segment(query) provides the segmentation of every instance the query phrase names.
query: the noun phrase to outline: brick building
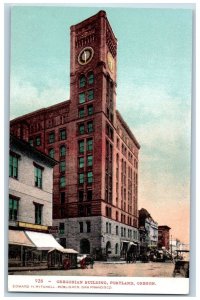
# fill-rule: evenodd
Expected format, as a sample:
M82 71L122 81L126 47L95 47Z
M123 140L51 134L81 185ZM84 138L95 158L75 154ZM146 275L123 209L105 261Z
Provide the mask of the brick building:
M130 245L138 246L138 155L140 146L130 129L116 108L117 52L117 40L103 10L95 15L71 27L70 82L70 100L28 114L11 121L11 132L19 137L28 141L32 145L57 160L59 164L54 167L53 192L53 214L54 224L59 227L58 236L62 245L75 249L82 253L93 253L99 256L103 254L111 256L125 256Z
M166 225L161 225L159 226L158 227L158 248L166 247L165 248L165 249L170 250L170 236L169 232L171 228Z

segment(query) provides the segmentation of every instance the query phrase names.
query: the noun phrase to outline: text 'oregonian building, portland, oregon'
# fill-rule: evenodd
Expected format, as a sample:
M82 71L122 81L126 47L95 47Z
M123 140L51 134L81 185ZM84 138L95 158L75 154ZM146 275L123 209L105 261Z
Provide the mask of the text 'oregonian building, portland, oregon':
M30 144L59 162L54 168L53 183L53 224L58 227L58 232L54 234L59 240L62 246L75 249L81 253L90 253L95 255L96 259L104 257L125 257L128 250L136 254L139 248L138 223L138 156L140 145L116 108L116 88L117 40L103 10L95 15L71 27L70 82L70 100L26 114L11 121L11 133L22 139L28 140Z

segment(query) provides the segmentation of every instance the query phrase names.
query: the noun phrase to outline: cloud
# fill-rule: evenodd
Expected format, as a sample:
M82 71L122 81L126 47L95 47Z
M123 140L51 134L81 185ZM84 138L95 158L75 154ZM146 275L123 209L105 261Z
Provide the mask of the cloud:
M55 104L69 99L67 94L67 90L63 88L62 84L56 80L52 81L48 81L44 87L40 88L35 86L28 81L24 81L22 78L16 77L11 77L10 103L10 119L12 119L35 110Z

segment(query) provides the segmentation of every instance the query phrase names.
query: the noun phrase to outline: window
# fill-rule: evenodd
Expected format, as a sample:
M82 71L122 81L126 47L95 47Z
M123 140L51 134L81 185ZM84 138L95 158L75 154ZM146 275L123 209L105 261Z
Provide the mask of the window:
M91 216L91 205L87 205L85 208L85 215L87 216Z
M116 235L120 234L119 233L119 228L120 227L116 226Z
M89 90L88 93L88 101L90 101L94 99L94 90Z
M32 147L33 145L33 139L31 139L33 138L29 139L29 143Z
M79 146L79 153L84 153L84 140L82 140L78 142Z
M60 234L64 234L65 230L65 224L63 223L59 223L59 232Z
M49 143L54 143L55 141L55 133L54 132L50 132L49 135Z
M123 237L123 227L121 227L121 237Z
M80 108L79 111L79 118L83 118L84 116L84 108Z
M80 216L84 216L84 206L80 205L78 207L78 215ZM82 223L81 221L80 223Z
M18 216L18 208L19 198L17 198L11 195L9 195L9 220L12 221L10 220L16 221Z
M66 153L66 149L65 145L61 145L63 146L60 146L60 157L65 157Z
M92 199L92 190L88 190L87 193L87 201L91 201Z
M35 187L42 188L42 173L43 167L42 167L35 165L34 169L35 177Z
M89 85L93 84L94 82L94 76L93 72L90 72L88 76L88 81Z
M94 132L93 131L93 122L91 121L87 123L87 129L88 133Z
M106 233L108 233L108 222L106 222Z
M85 86L86 84L86 77L83 75L81 75L79 79L79 87L81 88Z
M87 158L87 166L90 167L93 165L93 156L92 155L88 155Z
M116 243L115 248L115 252L116 256L118 253L118 247L119 249L118 243Z
M55 152L53 148L52 148L50 149L49 150L48 155L52 158L54 158Z
M80 93L79 96L79 104L81 104L85 102L85 93Z
M79 225L80 233L83 233L83 222L79 222Z
M90 233L91 231L91 222L90 221L86 221L87 231L87 233Z
M43 205L36 203L34 203L35 207L35 224L41 225L42 223L42 209Z
M40 136L37 136L35 139L36 146L40 146L41 144L41 140Z
M118 218L119 214L117 210L116 215L116 221L118 221Z
M87 107L88 111L88 115L92 115L94 112L93 105L90 105Z
M84 191L80 190L82 191L78 191L78 196L79 202L82 202L84 199Z
M92 151L93 149L93 139L88 139L87 142L87 151Z
M60 188L62 188L66 186L66 181L65 176L61 176L63 177L60 177Z
M109 223L109 232L111 235L111 223Z
M9 162L9 176L14 178L18 179L18 161L19 157L18 155L14 153L10 153Z
M59 240L60 245L64 247L65 249L66 247L66 238L60 238L60 242Z
M79 168L84 168L84 157L80 157L79 160Z
M84 182L84 175L85 174L81 173L79 175L79 184L83 184Z
M65 161L60 161L59 168L60 166L60 172L65 172L66 166Z
M84 134L85 128L84 129L84 124L80 124L79 127L79 134Z
M111 217L111 207L106 206L106 215L107 217Z
M61 192L60 195L60 203L63 204L65 203L65 192Z
M66 129L61 129L59 133L60 136L60 140L65 140L66 138Z
M88 183L92 183L93 181L93 173L92 172L88 172L87 175L87 181Z

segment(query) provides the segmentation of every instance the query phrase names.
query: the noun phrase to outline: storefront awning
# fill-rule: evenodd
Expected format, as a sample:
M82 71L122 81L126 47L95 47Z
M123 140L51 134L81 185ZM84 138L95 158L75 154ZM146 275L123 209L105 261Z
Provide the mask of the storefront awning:
M27 236L28 236L30 240L34 243L38 250L49 250L53 248L62 249L64 248L55 240L55 238L50 234L38 232L29 231L25 231Z
M35 246L31 241L26 235L24 231L14 230L9 230L8 240L10 245L17 245L31 247L35 247Z
M67 248L59 249L56 248L49 250L49 254L50 253L56 250L60 251L61 253L72 254L78 254L78 252L77 251L73 249Z

